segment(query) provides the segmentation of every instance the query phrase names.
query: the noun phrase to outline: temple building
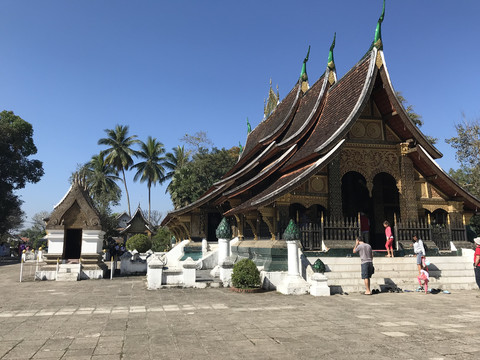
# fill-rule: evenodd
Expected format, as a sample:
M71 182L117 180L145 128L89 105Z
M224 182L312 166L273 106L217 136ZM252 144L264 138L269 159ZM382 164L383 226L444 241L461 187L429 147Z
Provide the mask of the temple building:
M52 280L71 280L103 278L106 268L102 260L102 250L104 234L99 214L92 203L82 179L76 176L70 188L64 197L55 207L53 211L46 220L46 230L48 242L48 253L44 255L46 263L37 273L37 278Z
M420 233L425 240L433 242L440 249L448 246L445 241L466 241L467 232L465 226L480 207L480 200L470 194L449 176L436 162L442 155L412 121L396 95L388 70L381 35L381 27L384 15L383 11L376 28L374 40L369 49L345 75L338 80L333 53L335 38L330 49L326 69L322 76L310 86L306 67L309 55L305 58L299 79L283 100L267 111L264 120L248 134L246 143L236 165L198 199L194 203L169 213L161 225L167 225L179 241L184 239L216 241L215 231L222 217L226 216L234 231L233 235L241 240L280 239L290 219L294 219L302 230L302 246L308 250L323 250L337 246L346 240L352 240L363 231L369 235L369 240L375 250L382 248L385 242L383 221L387 220L393 225L398 242L410 239L413 233Z

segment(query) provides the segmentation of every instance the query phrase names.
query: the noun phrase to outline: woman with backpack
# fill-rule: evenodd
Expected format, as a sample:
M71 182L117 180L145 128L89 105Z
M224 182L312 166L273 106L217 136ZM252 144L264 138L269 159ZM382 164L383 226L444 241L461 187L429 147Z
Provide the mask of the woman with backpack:
M418 269L420 275L422 267L422 262L425 258L426 254L423 242L421 239L418 239L417 235L414 235L412 239L414 252L416 255L416 261Z

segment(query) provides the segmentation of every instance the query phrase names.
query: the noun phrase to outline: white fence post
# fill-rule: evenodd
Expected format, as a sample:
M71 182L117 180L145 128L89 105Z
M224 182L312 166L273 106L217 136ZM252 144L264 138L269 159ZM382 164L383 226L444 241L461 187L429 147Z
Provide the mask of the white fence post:
M20 282L22 282L23 270L24 260L22 255L21 261L20 276Z
M114 258L112 255L111 259L111 263L110 267L111 271L110 276L110 280L114 279L113 278L114 268Z

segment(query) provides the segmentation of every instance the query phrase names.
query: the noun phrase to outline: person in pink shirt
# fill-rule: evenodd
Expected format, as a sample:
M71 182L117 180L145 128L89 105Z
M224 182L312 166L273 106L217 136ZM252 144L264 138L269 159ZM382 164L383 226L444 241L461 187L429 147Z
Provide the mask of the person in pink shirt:
M480 288L480 237L476 237L474 240L476 247L474 254L474 269L477 286ZM477 295L477 297L480 297L480 295Z
M390 225L388 221L383 221L385 222L383 224L385 228L386 242L385 246L387 251L387 257L394 257L393 250L393 236L392 231Z
M426 295L428 292L428 287L429 277L428 266L427 268L426 264L422 264L422 267L420 271L420 275L417 277L419 284L420 285L419 290L422 289L422 280L424 285L423 287Z

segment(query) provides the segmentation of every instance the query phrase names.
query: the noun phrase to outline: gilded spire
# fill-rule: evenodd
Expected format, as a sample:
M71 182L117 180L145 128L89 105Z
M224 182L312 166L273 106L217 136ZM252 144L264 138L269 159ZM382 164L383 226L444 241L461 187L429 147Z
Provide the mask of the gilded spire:
M334 33L334 38L332 44L331 44L329 52L327 65L330 70L331 70L335 69L335 65L334 61L333 50L335 46L336 37L336 33Z
M272 81L270 78L270 85L268 97L268 101L264 101L264 118L262 119L266 119L276 108L279 102L278 84L277 87L277 94L273 91L272 86Z
M308 77L306 69L306 63L308 62L310 50L310 44L308 48L307 54L303 62L300 78L302 89L303 92L306 92L309 88Z
M381 50L383 49L383 45L381 35L381 25L384 19L385 11L385 0L383 2L383 9L381 15L378 20L375 32L375 36L373 45L379 50Z

